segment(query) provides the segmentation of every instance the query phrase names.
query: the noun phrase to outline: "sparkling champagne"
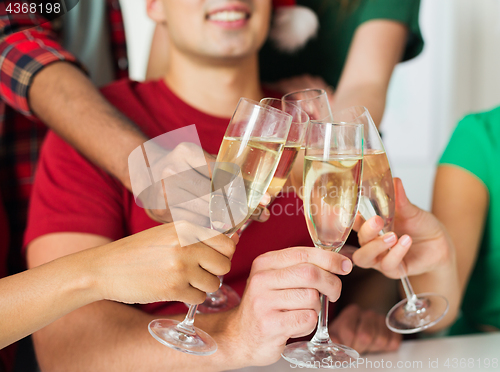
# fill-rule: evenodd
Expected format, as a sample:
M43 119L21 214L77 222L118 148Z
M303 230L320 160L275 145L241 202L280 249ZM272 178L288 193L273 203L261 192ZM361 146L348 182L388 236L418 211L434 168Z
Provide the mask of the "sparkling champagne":
M394 221L393 219L395 207L394 189L391 171L386 153L380 150L366 150L364 157L364 164L360 208L360 212L363 218L367 219L374 216L375 214L383 218L384 224L383 233L392 231Z
M321 157L305 156L304 175L304 208L308 229L315 245L325 249L340 249L344 243L350 231L357 212L360 190L359 185L362 172L362 158L357 156L341 155L325 160Z
M218 231L230 235L238 230L253 213L269 186L273 177L285 144L285 140L279 141L275 139L257 138L239 138L225 137L220 148L212 178L212 192L209 209L212 227Z
M299 152L301 148L300 145L294 144L295 145L285 146L282 154L277 168L275 174L267 191L270 195L272 200L276 197L282 189L286 182Z

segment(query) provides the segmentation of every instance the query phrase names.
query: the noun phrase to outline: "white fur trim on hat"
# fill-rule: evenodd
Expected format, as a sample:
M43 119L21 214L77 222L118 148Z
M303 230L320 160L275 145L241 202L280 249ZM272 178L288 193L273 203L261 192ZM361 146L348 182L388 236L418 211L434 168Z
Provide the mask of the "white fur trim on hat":
M308 40L316 36L319 25L318 19L316 15L310 8L302 6L284 6L276 9L273 22L270 33L270 37L280 51L291 53L305 46Z

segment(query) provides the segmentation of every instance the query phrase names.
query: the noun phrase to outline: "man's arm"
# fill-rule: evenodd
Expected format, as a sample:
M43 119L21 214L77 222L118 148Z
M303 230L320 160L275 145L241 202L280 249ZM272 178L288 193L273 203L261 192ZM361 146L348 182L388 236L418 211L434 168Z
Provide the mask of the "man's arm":
M105 99L82 71L72 64L65 62L56 62L42 69L34 78L29 91L29 102L34 113L45 123L80 152L93 162L117 178L127 189L131 190L128 168L128 157L134 149L148 140L133 123L109 103Z
M340 296L340 280L332 273L347 274L351 268L350 261L340 254L309 248L291 248L286 250L270 252L256 259L240 306L230 311L217 314L201 314L196 317L196 325L211 335L217 342L219 349L214 355L199 357L177 352L162 345L152 338L147 331L147 324L156 317L119 303L103 301L86 306L73 312L34 334L35 346L41 369L53 372L70 370L77 371L107 371L111 370L160 371L173 368L177 371L199 370L202 365L204 371L216 371L240 368L245 366L270 364L278 360L288 338L307 335L314 329L320 305L318 292L327 294L334 301ZM77 233L60 233L46 235L36 239L28 247L28 265L33 267L66 253L109 242L106 238L94 235ZM168 318L182 319L183 315Z
M332 111L340 110L352 106L361 105L367 107L377 126L379 126L384 112L387 92L388 87L394 68L401 59L405 46L408 30L404 24L394 21L382 19L367 21L359 26L354 35L342 73L332 103Z
M48 22L41 27L22 30L30 25L29 18L19 14L12 23L0 21L0 50L2 57L0 76L0 99L19 112L29 117L37 116L89 159L116 177L130 190L130 183L127 165L128 156L132 150L147 140L134 124L107 102L90 80L77 66L76 58L59 44Z

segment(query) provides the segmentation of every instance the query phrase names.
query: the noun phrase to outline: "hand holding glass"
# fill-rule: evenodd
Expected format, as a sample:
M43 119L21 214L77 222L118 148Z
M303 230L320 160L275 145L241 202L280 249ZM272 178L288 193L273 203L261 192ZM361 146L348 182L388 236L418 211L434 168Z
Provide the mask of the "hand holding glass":
M208 207L211 227L214 231L230 236L239 229L252 214L270 184L282 153L291 124L291 116L272 107L262 106L257 102L241 98L229 124L222 142L212 176L210 200ZM211 355L218 349L215 341L205 332L193 326L197 305L191 305L183 322L166 319L153 320L148 327L152 336L163 344L179 351L197 355Z
M332 250L339 252L351 230L358 208L362 172L363 150L363 124L341 124L311 121L306 134L304 177L304 210L307 226L314 244L317 248ZM282 356L291 363L305 367L330 365L334 367L336 362L352 363L360 356L356 351L348 347L333 343L329 337L328 328L328 299L325 295L321 295L321 310L319 316L317 330L311 341L307 342L297 342L286 346Z
M377 129L367 109L361 106L346 109L335 113L335 119L349 123L363 123L365 138L364 145L364 165L362 187L359 210L363 218L367 220L376 215L382 217L385 225L378 235L382 235L393 230L394 223L395 205L394 186L389 162L381 139ZM413 290L403 265L401 264L399 269L401 273L401 280L407 298L395 305L387 314L386 321L387 327L394 332L406 334L419 332L433 326L443 318L448 309L448 302L446 298L438 294L428 293L416 295Z

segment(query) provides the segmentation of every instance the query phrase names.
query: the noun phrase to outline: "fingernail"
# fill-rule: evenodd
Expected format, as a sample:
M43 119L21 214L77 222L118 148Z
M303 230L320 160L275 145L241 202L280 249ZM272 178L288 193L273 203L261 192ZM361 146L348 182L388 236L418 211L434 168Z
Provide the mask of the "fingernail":
M260 215L259 217L259 221L264 222L268 220L270 216L270 212L266 209L264 209Z
M270 195L266 193L262 198L260 202L261 205L266 205L266 206L270 203L271 199Z
M402 246L406 247L410 245L411 240L409 236L405 235L402 238L401 236L400 242Z
M350 260L343 260L342 264L341 265L342 269L344 273L348 273L350 272L352 268L352 264Z
M371 227L375 229L379 227L378 226L377 220L378 219L374 218L372 220L371 218L370 225Z
M384 242L388 244L392 244L396 242L397 238L395 234L391 232L391 233L386 234L383 239Z

